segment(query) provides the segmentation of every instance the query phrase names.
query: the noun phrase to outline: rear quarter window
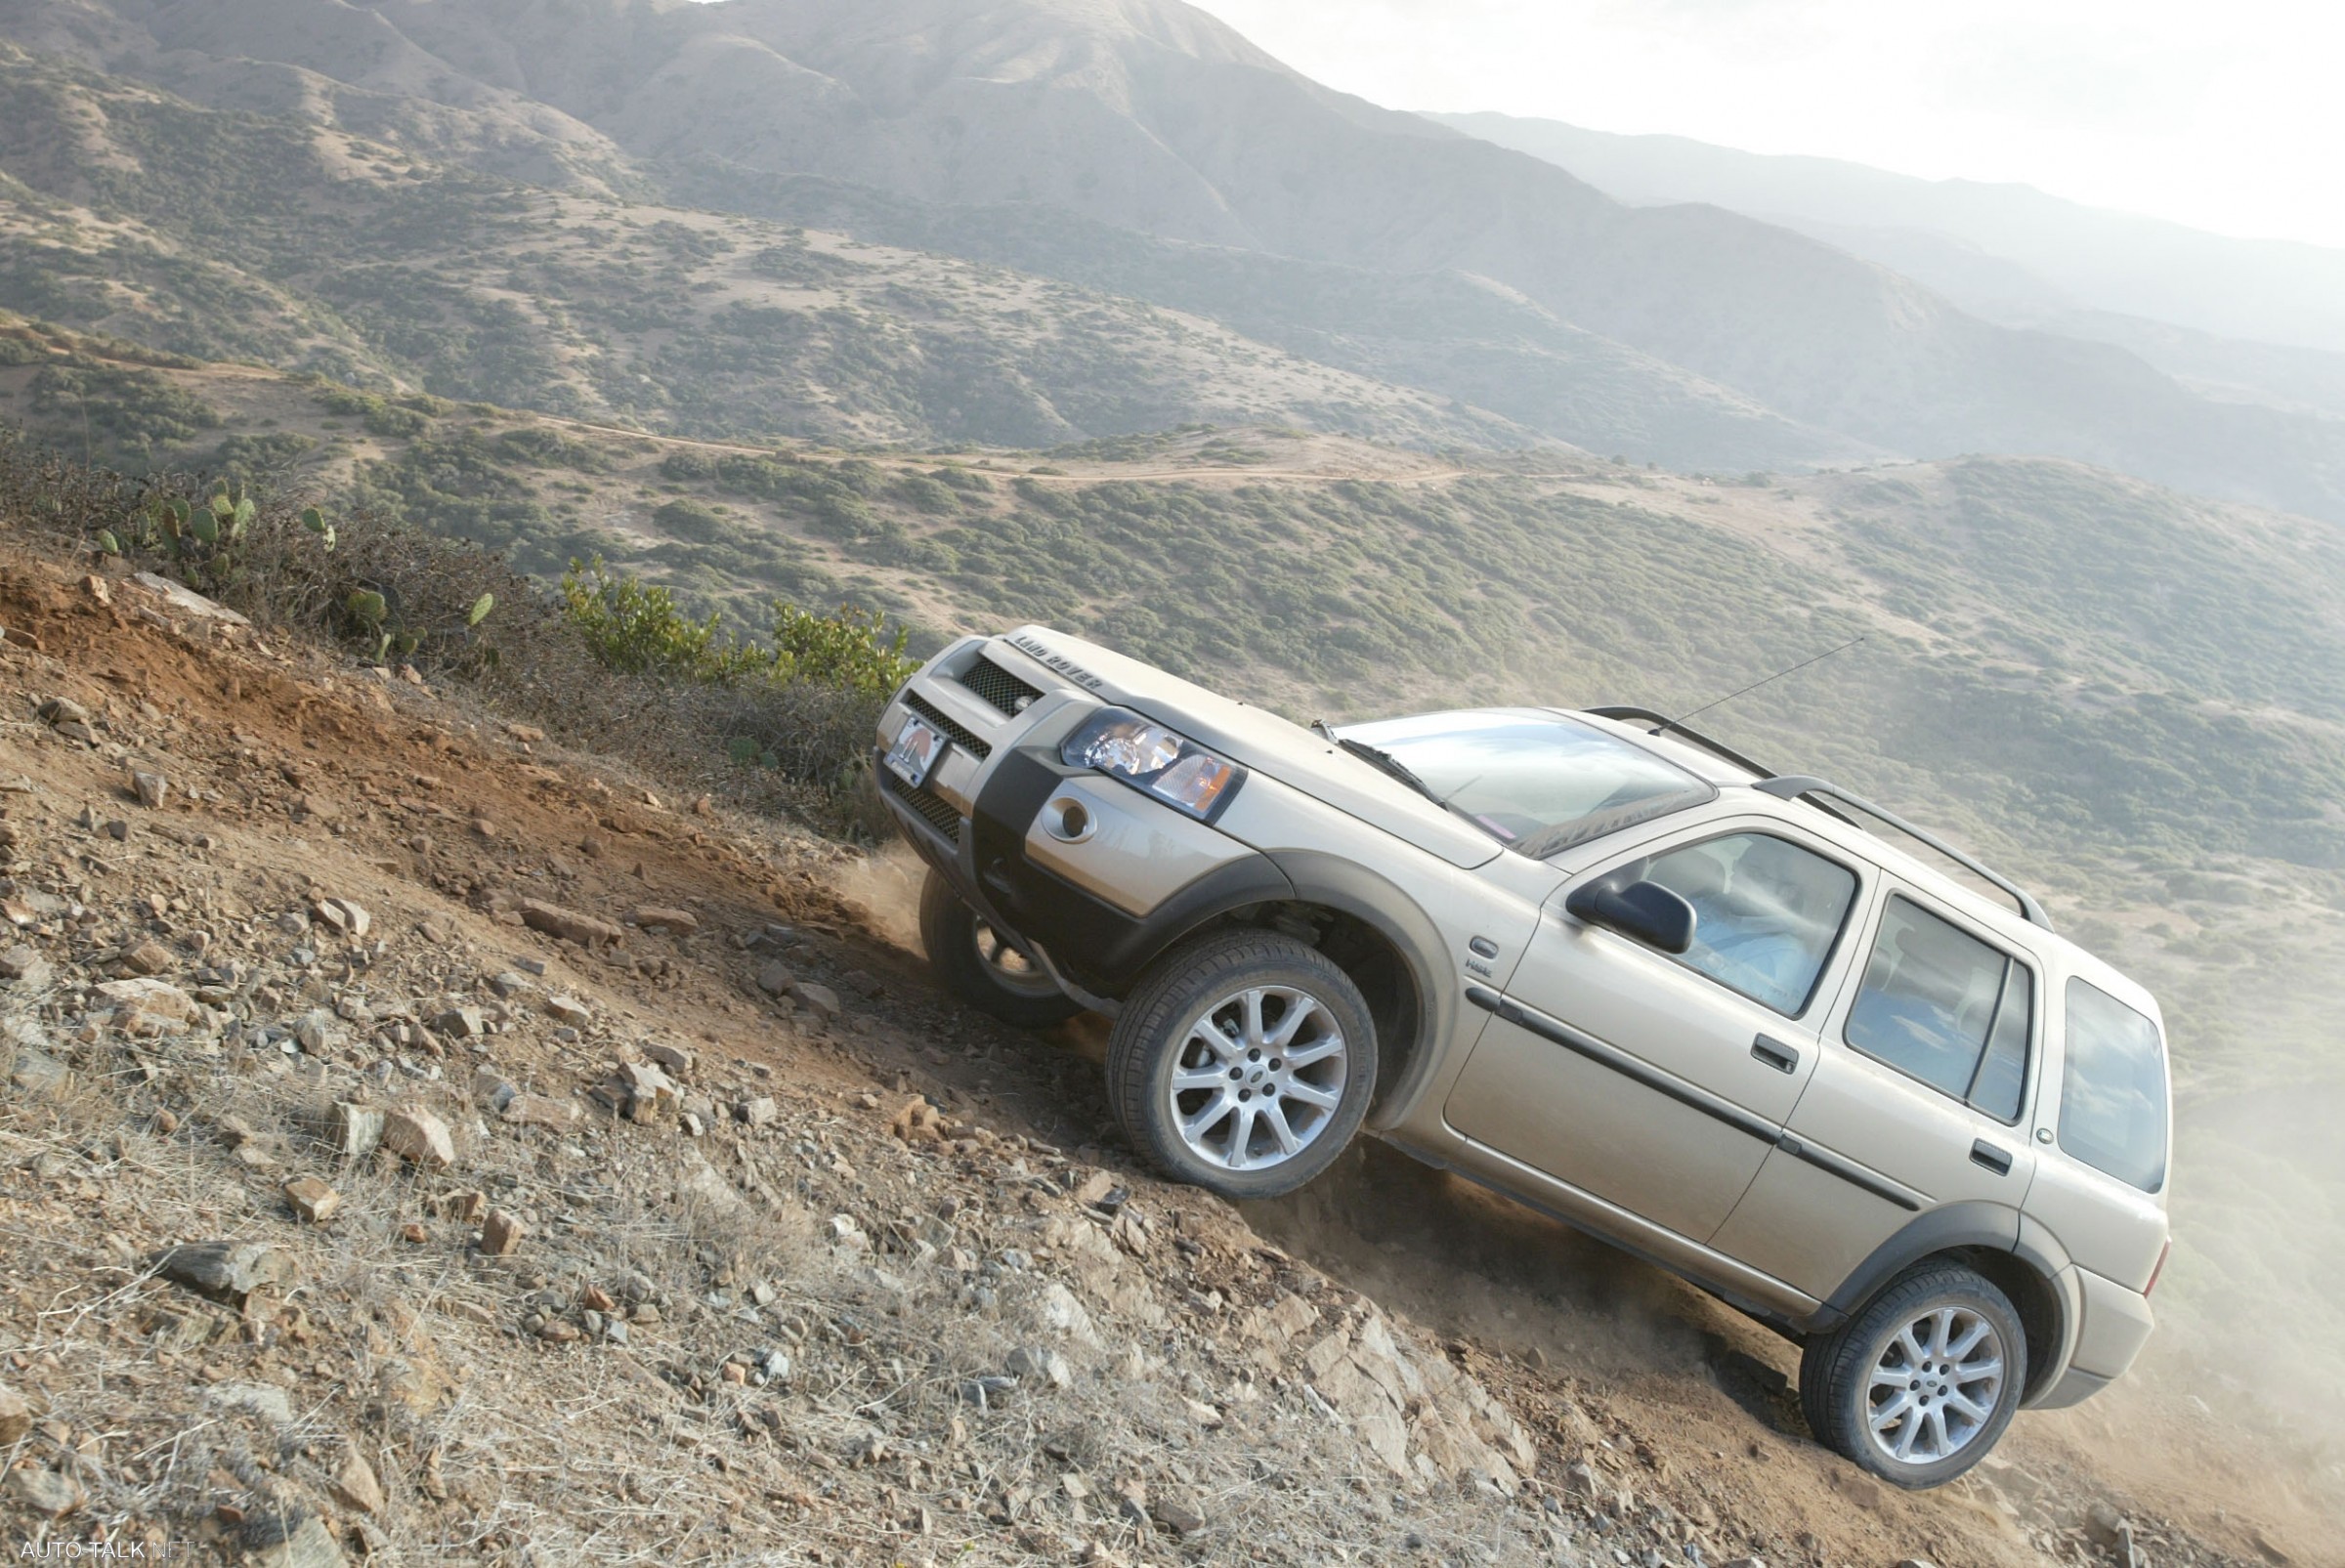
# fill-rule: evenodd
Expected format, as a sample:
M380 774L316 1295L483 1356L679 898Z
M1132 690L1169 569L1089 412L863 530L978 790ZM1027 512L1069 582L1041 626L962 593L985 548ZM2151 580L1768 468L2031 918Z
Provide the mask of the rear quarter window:
M2163 1185L2167 1163L2168 1120L2163 1045L2155 1025L2141 1013L2081 979L2070 978L2067 990L2067 1037L2058 1136L2064 1152L2150 1193Z

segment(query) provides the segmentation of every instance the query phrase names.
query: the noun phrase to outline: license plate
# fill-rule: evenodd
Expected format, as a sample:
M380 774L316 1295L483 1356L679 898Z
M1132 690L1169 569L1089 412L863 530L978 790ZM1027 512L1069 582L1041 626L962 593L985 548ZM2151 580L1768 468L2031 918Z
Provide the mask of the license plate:
M907 718L885 759L886 766L907 784L917 788L924 784L947 744L945 738L936 730L916 715Z

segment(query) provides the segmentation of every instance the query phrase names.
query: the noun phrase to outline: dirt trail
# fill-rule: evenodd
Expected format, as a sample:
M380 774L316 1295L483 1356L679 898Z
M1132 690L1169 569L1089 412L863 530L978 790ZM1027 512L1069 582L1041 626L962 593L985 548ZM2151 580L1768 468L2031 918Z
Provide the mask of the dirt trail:
M233 1562L405 1559L904 1562L1466 1562L2025 1565L2116 1561L2085 1527L2095 1503L2126 1514L2155 1564L2339 1561L2317 1501L2249 1464L2238 1432L2148 1393L2104 1417L2027 1418L1983 1476L1926 1497L1887 1493L1808 1440L1788 1390L1789 1348L1653 1270L1371 1146L1298 1198L1237 1211L1147 1177L1114 1134L1095 1073L1096 1022L1023 1038L945 1004L902 943L903 877L765 825L661 801L614 768L328 657L175 614L119 580L102 592L24 560L0 563L0 764L11 920L0 1237L0 1541L166 1540ZM278 1250L297 1284L215 1308L154 1272L160 1248L217 1237ZM452 1138L452 1166L338 1150L318 1120L336 1099L435 1115ZM144 975L192 1000L183 1024L149 1036L106 987ZM331 1226L294 1224L281 1189L301 1172L329 1181L346 1207ZM531 926L530 900L608 923L574 941ZM333 899L370 911L371 936L326 929ZM168 777L159 807L131 798L134 770ZM522 1222L514 1251L496 1250L494 1212ZM2106 1465L2118 1420L2140 1462Z

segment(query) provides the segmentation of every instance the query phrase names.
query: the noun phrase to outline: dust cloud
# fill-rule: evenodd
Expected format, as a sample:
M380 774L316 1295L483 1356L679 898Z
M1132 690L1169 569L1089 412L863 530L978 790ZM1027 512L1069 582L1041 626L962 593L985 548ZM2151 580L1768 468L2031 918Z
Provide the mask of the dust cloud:
M872 933L918 957L923 952L918 932L918 905L927 868L912 848L898 838L867 854L841 861L831 875L831 886L841 899L861 910L863 922Z

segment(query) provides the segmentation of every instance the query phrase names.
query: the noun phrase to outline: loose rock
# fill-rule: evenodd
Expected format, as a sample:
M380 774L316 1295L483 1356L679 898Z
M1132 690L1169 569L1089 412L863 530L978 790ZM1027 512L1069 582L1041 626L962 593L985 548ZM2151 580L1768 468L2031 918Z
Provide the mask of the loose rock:
M434 1021L434 1028L440 1034L455 1038L470 1038L479 1037L487 1033L487 1023L482 1009L470 1006L448 1009Z
M29 1404L20 1392L0 1384L0 1448L13 1445L26 1435L30 1428L32 1414Z
M341 1203L340 1193L323 1181L314 1176L302 1176L287 1182L283 1190L289 1205L302 1220L316 1225L329 1221Z
M95 990L115 1006L114 1025L128 1035L144 1036L173 1033L184 1028L194 1018L197 1003L189 996L170 983L150 978L134 978L101 983Z
M259 1533L264 1537L275 1535L275 1540L254 1541L248 1527L246 1544L253 1548L244 1560L254 1568L346 1568L347 1558L323 1523L314 1515L300 1517L297 1522L275 1517L272 1528Z
M298 1275L294 1259L282 1250L264 1244L219 1241L172 1247L150 1260L159 1275L216 1299L240 1301L255 1290L290 1285Z
M585 947L618 943L625 936L622 927L561 907L532 900L523 902L517 907L524 923L532 928Z
M83 1501L81 1489L69 1476L35 1465L14 1470L7 1475L6 1492L12 1501L34 1512L53 1517L61 1516L80 1506Z
M1071 1387L1073 1379L1072 1370L1064 1356L1057 1351L1045 1346L1020 1346L1011 1352L1006 1365L1009 1374L1024 1380L1043 1381L1059 1388Z
M366 937L371 929L371 917L368 911L353 902L338 898L328 898L318 902L313 911L318 921L354 942Z
M504 1102L500 1114L502 1121L511 1124L563 1128L574 1124L581 1114L576 1102L529 1093L516 1093Z
M9 1074L12 1085L28 1096L37 1099L58 1099L70 1086L72 1076L69 1068L64 1063L38 1050L23 1047L19 1052Z
M508 1255L515 1251L528 1233L528 1227L519 1217L502 1208L490 1208L484 1219L481 1249L483 1253L494 1256Z
M826 1018L837 1019L843 1011L843 1006L835 992L823 985L807 982L799 982L790 988L790 994L800 1002Z
M361 1453L352 1449L330 1482L333 1496L346 1506L369 1515L378 1515L385 1509L387 1500L376 1472Z
M337 1152L350 1159L362 1159L373 1153L382 1140L388 1115L384 1110L338 1101L333 1108L334 1142Z
M1157 1523L1183 1538L1195 1537L1206 1528L1207 1521L1202 1509L1189 1500L1172 1497L1160 1497L1148 1504L1150 1514Z
M433 1169L448 1169L454 1164L455 1156L451 1136L446 1124L432 1113L418 1109L404 1109L386 1113L381 1129L381 1145L411 1163Z

